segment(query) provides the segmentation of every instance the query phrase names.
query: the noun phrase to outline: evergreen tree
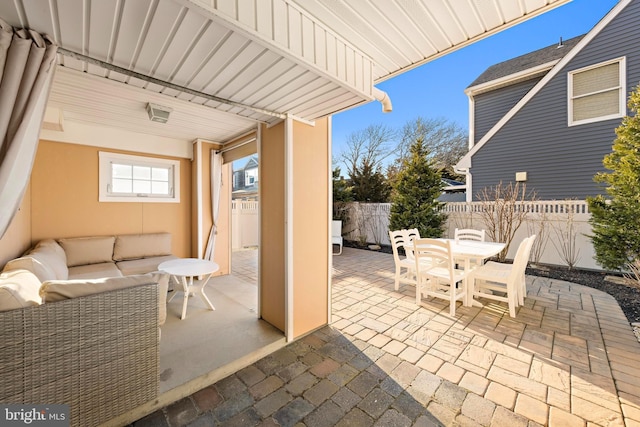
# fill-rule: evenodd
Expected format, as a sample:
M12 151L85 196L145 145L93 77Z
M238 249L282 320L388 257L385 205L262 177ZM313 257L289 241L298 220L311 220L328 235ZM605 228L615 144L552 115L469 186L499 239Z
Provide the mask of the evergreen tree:
M366 161L362 161L359 167L357 167L351 176L352 190L354 200L359 202L372 203L384 203L388 202L391 188L380 168Z
M410 154L405 159L393 182L393 188L390 221L389 228L393 230L415 228L419 230L421 237L438 237L442 235L446 216L441 210L442 203L437 201L442 192L442 184L440 172L435 169L423 139L420 135L410 147Z
M637 114L640 108L640 85L631 95L628 103L629 109L636 114L624 118L621 124L616 130L617 137L613 145L613 151L603 159L604 166L612 172L597 173L595 180L606 184L608 197L601 195L588 199L591 215L590 222L594 233L591 237L596 254L596 261L606 269L625 269L627 265L640 258L640 118Z
M339 167L334 168L332 177L333 183L333 220L342 220L344 224L348 221L348 203L353 201L352 188L347 180L339 174L341 171Z
M353 201L352 187L351 187L346 179L340 175L341 171L340 167L336 167L333 171L333 202L349 202Z

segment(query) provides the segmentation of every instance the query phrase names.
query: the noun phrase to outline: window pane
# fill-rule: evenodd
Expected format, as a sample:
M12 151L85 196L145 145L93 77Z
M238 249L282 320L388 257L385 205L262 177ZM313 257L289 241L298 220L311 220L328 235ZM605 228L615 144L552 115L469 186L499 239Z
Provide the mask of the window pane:
M150 181L133 180L133 193L150 194L151 192L151 185Z
M619 108L619 89L607 92L601 93L580 98L574 100L573 111L573 120L577 121L612 115L620 113Z
M111 186L113 187L112 192L115 193L131 193L132 191L132 181L128 179L117 179L117 178L112 180L113 185Z
M152 180L157 181L163 181L168 182L169 178L169 169L167 168L154 168L156 167L152 168Z
M151 176L151 167L143 166L133 166L133 175L134 179L150 180Z
M131 178L132 176L132 165L112 164L112 175L115 179L115 177L122 178Z
M614 63L608 65L574 74L573 79L573 97L578 96L613 88L619 87L619 63Z
M159 195L169 195L169 186L167 182L163 182L153 181L152 184L152 194Z

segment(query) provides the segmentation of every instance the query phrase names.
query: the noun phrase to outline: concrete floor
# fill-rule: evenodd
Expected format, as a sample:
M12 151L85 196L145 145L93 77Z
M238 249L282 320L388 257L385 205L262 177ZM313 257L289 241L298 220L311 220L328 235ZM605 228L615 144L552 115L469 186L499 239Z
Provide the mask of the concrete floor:
M251 266L256 260L255 251L240 251L233 254L233 275L211 278L204 291L217 310L211 312L200 298L191 296L189 301L185 320L180 319L183 297L180 291L167 306L167 320L163 326L160 347L160 394L189 384L193 387L202 382L197 380L205 375L204 382L212 372L222 368L229 370L232 363L240 367L249 358L265 355L265 347L270 351L284 345L284 334L259 318L257 312L258 292L255 276L256 268ZM253 275L246 273L253 271Z

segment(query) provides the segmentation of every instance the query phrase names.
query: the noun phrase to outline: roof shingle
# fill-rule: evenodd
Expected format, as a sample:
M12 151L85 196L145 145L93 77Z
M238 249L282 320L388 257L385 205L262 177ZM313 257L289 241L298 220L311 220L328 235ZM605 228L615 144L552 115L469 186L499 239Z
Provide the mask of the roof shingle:
M569 51L573 49L584 36L584 34L562 42L562 48L557 44L552 45L520 56L491 66L487 69L471 83L468 87L472 87L510 75L553 61L558 60L565 56Z

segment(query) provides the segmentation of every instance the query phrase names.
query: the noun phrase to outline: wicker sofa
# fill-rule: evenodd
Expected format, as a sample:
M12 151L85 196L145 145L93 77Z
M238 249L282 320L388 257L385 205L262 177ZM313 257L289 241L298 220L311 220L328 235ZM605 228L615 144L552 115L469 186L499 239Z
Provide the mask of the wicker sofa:
M134 408L157 398L159 389L159 352L160 328L166 317L166 298L169 276L155 271L162 260L175 258L170 252L170 236L163 232L149 235L106 236L41 241L25 255L7 263L0 277L0 403L18 403L41 404L63 403L69 405L71 425L84 426L100 425ZM109 259L105 259L109 241L112 247Z

